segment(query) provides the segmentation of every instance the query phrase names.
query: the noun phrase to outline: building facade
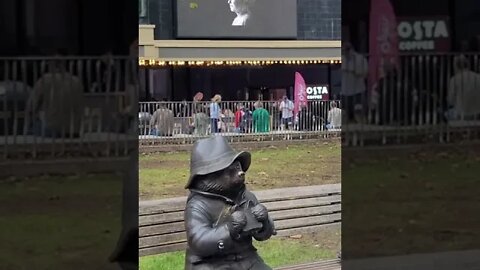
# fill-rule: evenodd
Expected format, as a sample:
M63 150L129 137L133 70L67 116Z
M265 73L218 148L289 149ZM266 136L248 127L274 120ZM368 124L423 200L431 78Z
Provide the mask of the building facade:
M297 0L297 40L341 40L341 0ZM155 40L171 39L175 39L175 4L176 0L139 0L139 5L140 9L139 14L140 24L148 24L155 25Z
M131 44L137 37L137 14L130 11L137 8L135 1L121 0L116 1L76 0L65 1L61 0L6 0L0 2L0 32L4 35L0 44L0 51L3 56L36 55L51 55L60 50L66 54L75 55L99 55L109 52L118 55L127 55L129 51L127 44Z
M406 26L427 21L432 21L445 23L447 30L447 35L442 36L442 46L425 46L417 51L442 52L465 51L480 51L480 6L478 1L474 0L422 0L420 5L417 0L390 0L395 11L398 23L407 22ZM370 4L371 0L344 0L344 4L342 10L342 41L350 40L359 52L368 53L368 35ZM422 35L426 31L418 31L421 33L412 33L417 36L412 39L419 41L428 41ZM408 46L404 46L403 52L409 52Z
M258 89L284 89L289 94L293 85L293 73L301 70L311 85L327 85L331 88L338 88L341 38L341 0L278 0L258 1L252 8L253 26L235 27L232 22L233 6L228 11L228 0L139 0L139 48L140 64L145 67L142 84L145 91L142 100L190 100L196 92L202 91L207 98L216 93L220 93L228 99L246 99L269 95L258 95Z

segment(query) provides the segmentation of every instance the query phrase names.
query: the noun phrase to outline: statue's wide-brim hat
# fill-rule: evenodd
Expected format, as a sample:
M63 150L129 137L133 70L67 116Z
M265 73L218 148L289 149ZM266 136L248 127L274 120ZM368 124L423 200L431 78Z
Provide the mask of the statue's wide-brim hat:
M185 188L189 189L195 177L199 175L205 175L222 170L230 166L233 162L238 160L241 164L243 172L246 172L251 164L251 153L243 151L237 152L229 145L225 137L221 136L214 136L209 138L197 140L195 143L192 150L190 164L190 176L186 185Z

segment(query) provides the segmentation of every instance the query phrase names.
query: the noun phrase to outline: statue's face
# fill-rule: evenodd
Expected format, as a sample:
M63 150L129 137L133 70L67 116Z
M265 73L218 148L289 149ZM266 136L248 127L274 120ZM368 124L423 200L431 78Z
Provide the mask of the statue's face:
M234 185L239 185L244 184L245 180L245 173L243 170L239 161L236 161L228 167L225 171L224 173L224 177L229 178L231 179L226 181L232 181L230 182Z
M239 161L236 161L228 167L223 170L206 175L202 176L198 176L193 185L193 189L198 189L204 191L230 196L231 195L236 195L241 189L244 185L245 181L245 173L243 170Z

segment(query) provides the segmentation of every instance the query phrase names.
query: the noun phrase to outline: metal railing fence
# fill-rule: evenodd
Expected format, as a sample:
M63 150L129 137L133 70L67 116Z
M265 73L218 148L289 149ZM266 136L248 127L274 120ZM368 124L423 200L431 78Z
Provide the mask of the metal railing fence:
M292 101L281 102L277 101L222 101L218 103L219 112L216 116L213 102L184 102L141 102L139 108L139 131L141 143L158 143L158 144L182 141L189 144L199 138L216 134L242 140L254 140L258 139L269 140L291 138L306 138L315 135L337 134L341 127L340 101L309 101L307 105L299 109L298 114L291 111L294 105ZM329 113L334 102L337 108L336 126L329 126ZM330 113L330 117L334 119L334 114Z
M46 57L0 58L0 159L27 158L39 159L50 157L58 158L67 156L90 155L95 151L98 155L111 156L124 156L129 148L125 147L128 141L137 140L136 133L138 104L137 100L138 86L137 59L125 57L104 56L106 57Z
M480 53L442 53L431 53L413 54L400 54L397 69L394 65L384 64L378 71L380 78L375 85L368 85L368 76L373 72L368 65L368 55L346 58L342 59L342 85L346 91L342 97L343 110L346 114L342 129L346 142L354 144L364 144L367 140L376 139L384 143L397 143L408 142L410 138L418 136L439 142L449 141L452 135L460 135L464 139L478 139L478 128L480 124Z

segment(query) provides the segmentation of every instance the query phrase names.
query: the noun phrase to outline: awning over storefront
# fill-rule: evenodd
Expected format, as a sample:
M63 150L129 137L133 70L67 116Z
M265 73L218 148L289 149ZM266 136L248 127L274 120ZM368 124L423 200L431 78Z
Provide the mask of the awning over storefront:
M311 41L301 40L287 41L265 40L154 40L154 25L140 25L139 34L139 57L141 65L198 65L209 64L213 65L226 64L250 64L254 65L277 64L297 64L320 63L339 63L341 59L341 41Z

